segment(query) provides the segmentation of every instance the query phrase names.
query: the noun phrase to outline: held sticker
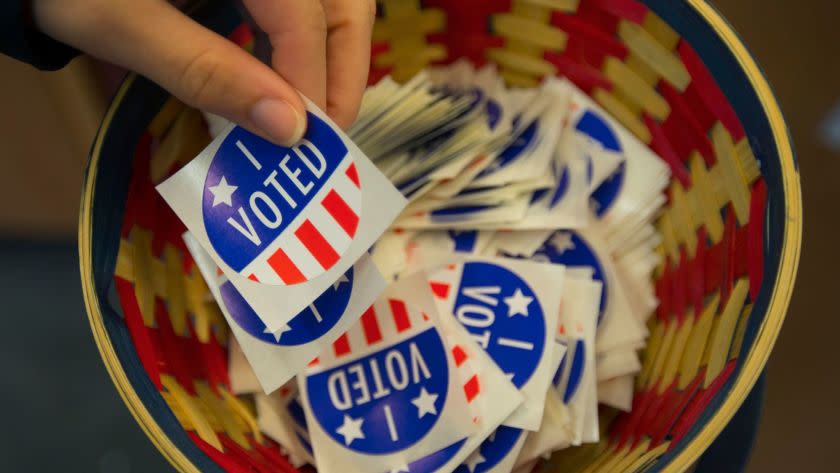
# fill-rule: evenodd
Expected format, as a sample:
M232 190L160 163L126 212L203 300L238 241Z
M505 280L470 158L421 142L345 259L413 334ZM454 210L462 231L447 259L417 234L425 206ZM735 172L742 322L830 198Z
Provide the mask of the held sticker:
M359 322L339 338L299 377L310 425L316 460L321 472L346 471L348 464L364 470L379 471L422 457L425 453L438 450L470 434L474 431L465 394L470 387L459 377L453 355L445 343L432 316L390 293L378 300L362 316Z
M297 284L308 280L331 268L348 247L356 232L361 211L361 184L353 159L338 134L312 113L308 113L308 136L293 148L280 148L237 126L224 138L210 164L204 184L202 212L206 232L212 246L226 264L242 275L269 284Z
M348 272L400 213L407 202L388 180L343 132L312 104L307 102L308 129L302 140L291 148L275 145L239 127L231 126L213 140L198 156L157 186L157 190L194 237L272 334L285 330L291 319L306 309ZM354 269L353 278L359 277Z

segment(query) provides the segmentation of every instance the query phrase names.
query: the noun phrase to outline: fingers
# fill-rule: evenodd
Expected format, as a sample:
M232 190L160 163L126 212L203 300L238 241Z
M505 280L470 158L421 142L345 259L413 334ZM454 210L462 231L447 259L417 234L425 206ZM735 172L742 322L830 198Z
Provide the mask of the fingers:
M369 69L371 32L375 15L375 2L371 0L322 0L326 17L328 31L327 48L327 112L342 128L348 128L356 118L366 84Z
M273 47L272 66L276 72L322 109L326 109L327 101L327 71L326 50L327 26L323 8L318 0L244 0L243 2L257 24L267 35Z
M299 140L305 130L305 108L298 92L276 73L229 41L196 23L162 0L34 0L33 12L39 27L47 34L93 55L135 71L150 78L190 105L225 117L279 144L289 145Z

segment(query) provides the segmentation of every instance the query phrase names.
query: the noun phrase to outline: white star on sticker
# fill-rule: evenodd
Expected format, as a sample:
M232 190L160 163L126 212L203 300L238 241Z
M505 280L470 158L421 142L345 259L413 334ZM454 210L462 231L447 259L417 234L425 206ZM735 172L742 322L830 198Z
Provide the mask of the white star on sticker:
M347 278L346 274L342 274L333 284L333 289L336 290L340 287L341 284L345 283L349 283L349 279Z
M435 403L438 398L438 394L431 394L423 387L419 396L410 401L418 408L418 419L423 417L427 414L437 415L438 413Z
M214 207L221 203L225 204L228 206L232 206L232 194L237 190L237 186L230 185L227 181L225 176L224 175L216 186L212 186L208 188L214 197L212 206Z
M276 342L279 342L280 339L284 333L290 331L291 329L288 324L286 324L278 330L274 332L273 332L267 327L265 328L263 333L270 334L275 338Z
M408 465L404 463L404 464L398 466L391 470L390 473L409 473L409 469Z
M343 424L335 431L344 437L345 445L350 445L355 439L364 439L365 435L362 431L362 424L365 420L363 418L355 419L345 414Z
M567 250L575 249L574 241L573 243L572 239L572 235L567 232L558 232L552 237L551 242L559 254L563 254Z
M533 297L525 296L522 292L520 288L517 288L515 292L512 296L504 298L504 302L508 307L508 317L511 317L515 315L522 315L526 317L529 315L528 310L528 305L533 301Z
M480 450L476 450L470 457L465 460L464 465L469 469L470 473L474 473L476 469L478 464L483 463L487 460L481 455Z

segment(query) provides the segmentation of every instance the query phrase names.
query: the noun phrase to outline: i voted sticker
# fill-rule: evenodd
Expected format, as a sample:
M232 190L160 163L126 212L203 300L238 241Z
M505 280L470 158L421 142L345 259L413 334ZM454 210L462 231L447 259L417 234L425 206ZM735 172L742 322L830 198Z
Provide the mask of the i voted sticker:
M349 302L354 282L352 267L348 272L341 276L320 296L308 307L301 312L279 330L272 332L265 324L233 285L221 271L217 272L221 299L235 323L253 337L269 344L288 346L300 345L314 341L326 334L336 325L345 312Z
M574 231L556 231L533 256L533 260L550 262L556 264L560 264L570 267L587 267L592 268L592 279L603 284L603 290L601 294L598 319L599 323L607 309L608 294L609 288L605 280L605 269L600 259L591 246L581 235Z
M291 147L277 146L237 126L231 126L218 136L196 157L156 187L158 191L196 240L272 334L281 333L288 344L304 345L307 337L292 335L290 322L298 314L309 310L316 325L311 324L310 339L325 327L317 320L328 321L328 314L320 313L323 302L314 303L317 298L348 273L399 214L407 202L389 181L342 131L311 103L307 102L307 131L300 141ZM250 334L256 331L249 323L243 323L243 330ZM354 269L354 286L364 282ZM256 334L257 338L269 343L269 337ZM234 304L229 292L228 301Z
M448 314L468 331L474 341L482 347L500 369L525 397L525 402L503 424L513 427L535 430L539 428L547 388L560 360L553 360L553 341L559 307L559 292L564 278L563 266L525 262L520 260L470 257L464 263L453 263L428 275L430 286L438 301L441 313Z
M282 386L339 336L355 323L364 311L385 287L385 282L368 255L364 255L355 265L342 275L316 299L278 330L270 329L223 272L216 265L191 234L185 233L184 241L222 312L263 390L268 393Z
M348 462L360 468L385 470L407 458L412 460L451 444L473 431L465 391L471 387L460 379L454 357L430 315L399 298L383 297L369 308L354 327L335 341L331 348L321 354L298 380L305 394L305 405L310 427L317 426L317 435L312 438L319 469L339 469Z
M225 263L240 274L267 284L297 284L316 277L333 266L349 246L356 233L361 211L361 183L352 157L338 134L314 114L308 113L308 136L292 148L279 147L242 128L234 128L223 140L211 162L204 183L202 210L204 225L210 244Z
M601 115L590 109L584 109L583 113L573 122L573 126L576 131L588 137L602 146L607 150L617 153L623 153L620 140L607 120ZM590 194L590 207L597 217L602 217L614 204L622 189L625 179L625 162L621 162L617 168ZM588 155L589 160L594 159Z
M534 374L546 348L545 315L534 291L521 277L504 267L484 262L471 262L464 264L459 285L455 290L454 316L472 335L474 339L509 377L517 388L521 388Z

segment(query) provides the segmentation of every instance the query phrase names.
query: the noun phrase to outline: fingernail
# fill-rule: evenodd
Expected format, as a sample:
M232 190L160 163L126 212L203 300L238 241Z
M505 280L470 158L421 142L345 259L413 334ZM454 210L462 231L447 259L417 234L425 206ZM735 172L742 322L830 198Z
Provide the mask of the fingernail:
M251 118L256 126L271 139L279 144L289 146L298 142L303 136L306 124L303 116L286 101L275 98L262 98L251 108Z

